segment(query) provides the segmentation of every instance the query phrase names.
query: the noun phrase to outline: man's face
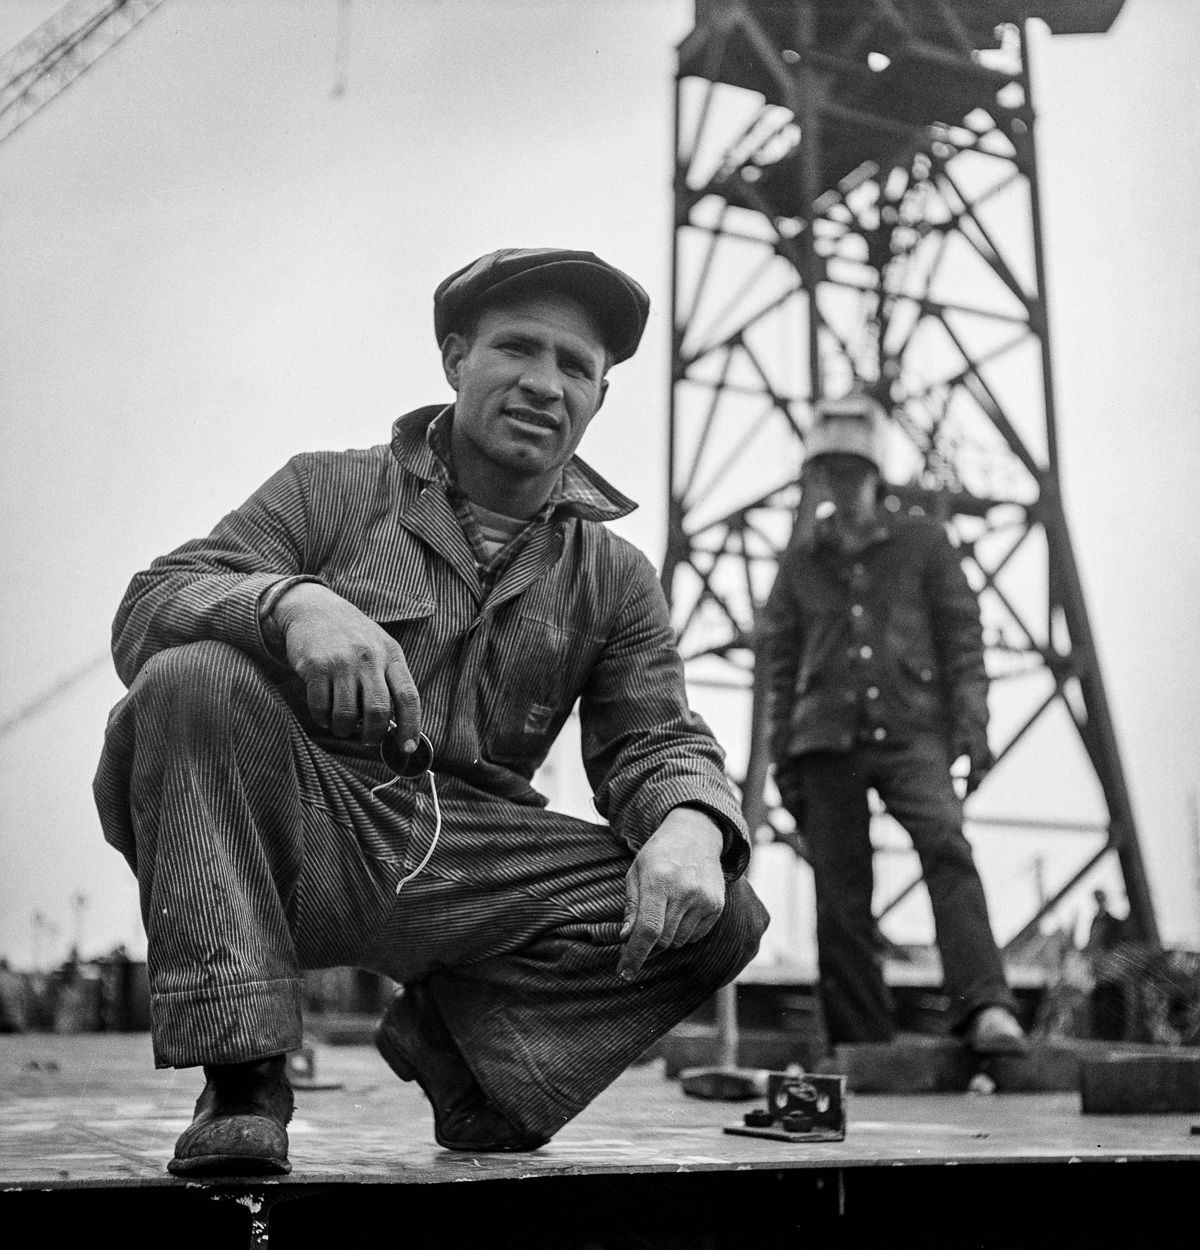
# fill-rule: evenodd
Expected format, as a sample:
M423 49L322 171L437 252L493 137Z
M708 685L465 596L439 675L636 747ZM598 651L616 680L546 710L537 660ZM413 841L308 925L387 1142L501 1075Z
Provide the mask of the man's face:
M443 346L444 373L456 393L453 444L456 470L462 478L483 473L494 481L503 474L526 487L545 487L547 495L605 397L607 354L599 330L582 306L569 297L552 292L534 292L482 311L472 335L450 334Z
M835 515L839 526L857 527L868 523L874 519L879 478L877 472L868 461L856 455L833 453L816 458L805 470L805 490L809 491L820 516L822 503L832 503L836 510Z

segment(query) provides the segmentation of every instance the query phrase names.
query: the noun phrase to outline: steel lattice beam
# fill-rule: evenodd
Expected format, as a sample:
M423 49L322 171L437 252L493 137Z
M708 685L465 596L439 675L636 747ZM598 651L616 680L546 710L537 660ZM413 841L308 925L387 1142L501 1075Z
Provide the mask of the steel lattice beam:
M998 787L989 782L968 808L969 828L1079 829L1079 865L1008 940L1018 944L1111 853L1120 863L1135 931L1149 943L1159 940L1134 821L1061 499L1025 17L1039 9L1054 31L1107 30L1121 4L910 3L905 0L708 0L697 5L697 25L678 48L668 544L663 577L692 681L740 691L755 705L743 786L747 814L778 831L784 821L766 778L753 685L753 626L799 503L798 474L813 401L861 385L870 389L894 418L897 448L889 506L934 514L952 529L982 601L1000 777L1052 718L1077 740L1101 801L1095 819L1046 817L1029 793L1012 813L987 807Z
M154 10L163 0L72 0L0 59L0 141L4 140L64 90Z

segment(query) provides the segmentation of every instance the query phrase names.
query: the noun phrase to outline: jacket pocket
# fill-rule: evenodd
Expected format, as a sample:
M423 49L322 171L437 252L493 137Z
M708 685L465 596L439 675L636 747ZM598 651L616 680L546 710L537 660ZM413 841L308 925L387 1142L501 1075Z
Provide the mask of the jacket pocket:
M436 606L427 560L417 544L402 542L390 551L385 559L377 547L365 551L356 559L336 569L323 572L331 589L352 603L371 619L381 623L408 621L432 616Z
M494 675L485 705L492 709L484 732L483 753L494 762L515 766L525 773L541 763L579 696L598 649L598 643L584 631L561 627L531 616L518 614L506 624L494 627L490 640L488 672Z
M943 701L940 677L935 662L922 657L900 656L898 660L900 679L897 683L898 701L902 710L923 722L937 719L943 712Z

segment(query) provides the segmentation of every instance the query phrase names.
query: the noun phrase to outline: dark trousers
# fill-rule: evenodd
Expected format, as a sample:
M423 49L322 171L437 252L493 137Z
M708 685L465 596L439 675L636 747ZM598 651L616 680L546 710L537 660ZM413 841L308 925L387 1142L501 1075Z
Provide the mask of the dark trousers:
M450 777L438 780L442 831L429 865L397 894L396 884L420 863L436 824L428 778L372 790L392 776L380 762L332 755L314 743L264 673L243 653L222 643L196 643L162 652L147 664L111 717L94 789L104 833L137 872L147 935L153 1045L159 1067L240 1062L294 1049L302 1043L302 970L333 966L359 966L404 982L425 979L470 1068L487 1094L521 1131L550 1136L658 1039L752 960L767 917L745 882L731 884L723 917L703 941L652 956L631 986L616 978L629 852L606 826L496 799Z
M985 895L962 824L961 803L953 789L946 749L939 737L924 735L904 746L862 745L850 752L815 752L792 759L779 789L803 794L803 810L795 813L807 839L815 884L820 995L831 1043L887 1041L895 1035L893 1004L884 977L872 901L874 882L868 791L874 789L892 817L906 830L918 855L933 914L952 1029L961 1029L976 1010L991 1004L1015 1007L991 930Z

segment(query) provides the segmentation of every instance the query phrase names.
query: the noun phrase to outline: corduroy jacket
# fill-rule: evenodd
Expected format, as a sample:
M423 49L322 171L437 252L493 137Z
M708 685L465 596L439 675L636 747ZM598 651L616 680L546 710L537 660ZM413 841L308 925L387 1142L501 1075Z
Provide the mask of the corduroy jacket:
M316 580L347 599L397 638L421 696L422 729L433 743L436 771L458 776L490 795L519 803L545 805L531 781L576 703L580 709L583 757L597 812L635 852L675 806L705 809L725 832L725 875L740 876L748 863L749 841L736 796L724 770L724 753L706 724L688 705L680 660L659 579L645 555L603 526L636 506L577 457L567 464L553 511L486 594L471 547L455 514L426 432L441 405L414 410L395 421L390 442L367 449L297 454L205 538L187 542L133 578L113 625L113 647L118 673L128 685L148 658L163 648L209 638L233 644L263 663L312 735L334 754L365 756L371 748L322 733L308 716L302 685L274 653L261 625L261 605L297 580Z
M821 546L794 544L784 553L762 614L755 659L766 666L767 716L772 761L779 767L790 757L821 750L848 751L860 741L907 743L918 733L937 733L952 750L957 743L987 741L987 682L978 602L943 527L929 520L888 516L866 549L848 558Z

